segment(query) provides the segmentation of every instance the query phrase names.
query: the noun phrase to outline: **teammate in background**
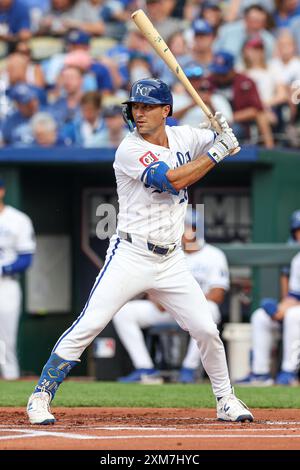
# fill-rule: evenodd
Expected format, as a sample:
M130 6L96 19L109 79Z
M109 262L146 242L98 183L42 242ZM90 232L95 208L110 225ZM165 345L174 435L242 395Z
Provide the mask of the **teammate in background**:
M180 326L196 339L200 352L203 365L210 379L217 402L217 418L227 421L253 421L253 416L247 408L233 393L229 378L224 348L204 295L188 268L181 245L187 201L187 187L199 180L218 163L238 148L239 144L223 116L217 113L216 117L222 130L218 136L210 129L198 129L187 126L171 127L165 125L166 117L171 114L173 101L169 87L160 80L150 78L139 80L133 84L129 100L124 103L124 116L132 132L124 138L117 150L114 164L119 202L119 208L117 232L111 239L104 265L97 278L82 313L68 330L58 340L35 388L28 401L27 412L31 424L48 424L56 422L49 406L59 386L71 369L77 364L82 353L113 317L129 300L144 292L148 293L160 304L173 315Z
M221 317L219 306L224 301L224 296L229 287L229 272L226 258L222 251L212 245L205 243L201 227L195 222L200 219L195 210L188 209L185 220L185 231L183 237L183 246L187 263L194 277L199 284L207 300L210 312L216 324L220 323ZM133 300L125 305L113 318L113 323L118 334L133 363L135 370L127 376L119 379L119 381L128 383L133 382L140 382L143 376L154 376L158 374L146 346L141 329L155 325L175 322L172 315L150 300ZM195 383L197 370L201 362L199 349L195 340L191 337L186 355L183 361L178 381L184 383Z
M19 283L17 279L17 275L23 272L30 266L35 248L35 240L33 228L31 221L27 215L20 211L4 203L5 191L5 186L4 182L0 177L0 355L0 371L3 378L9 380L19 379L20 374L16 350L18 326L21 306L21 291Z
M267 386L272 385L274 381L270 371L271 365L271 355L274 339L274 335L282 330L283 357L282 358L281 370L277 375L275 383L282 385L292 385L297 384L297 373L299 368L300 358L300 250L299 253L292 259L288 282L288 291L279 304L275 299L263 299L260 308L255 311L251 317L252 331L252 351L253 355L252 372L245 378L237 382L238 384L257 385ZM291 233L294 243L300 243L300 209L292 214L290 228ZM281 276L281 286L283 291L285 291L285 283Z

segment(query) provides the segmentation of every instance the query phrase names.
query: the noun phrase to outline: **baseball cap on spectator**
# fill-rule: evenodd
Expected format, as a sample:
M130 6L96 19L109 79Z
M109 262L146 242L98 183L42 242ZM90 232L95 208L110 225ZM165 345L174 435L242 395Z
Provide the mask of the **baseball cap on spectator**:
M260 35L254 35L256 36L249 37L245 42L244 47L247 48L255 48L262 49L264 48L264 44L263 40Z
M202 5L202 11L206 9L210 9L221 10L221 8L219 4L221 2L210 0L212 1L204 1Z
M66 39L67 43L75 45L83 44L81 45L89 45L91 37L89 34L83 31L79 30L71 30L67 36Z
M37 89L34 87L24 82L20 83L19 83L12 87L7 90L7 95L13 100L21 104L26 104L33 100L38 99L39 99L39 95Z
M117 115L122 115L122 108L120 105L114 104L110 104L112 105L105 105L105 107L103 109L103 116L104 118L109 117L113 117Z
M197 35L206 35L213 34L214 31L211 25L206 21L202 19L196 19L193 23L192 27L193 25L194 34Z
M215 54L213 58L212 65L211 63L210 69L213 73L221 75L226 74L231 70L233 69L234 65L234 57L231 53L224 51L220 51Z
M4 188L5 187L5 183L3 179L0 177L0 188Z
M192 78L199 78L203 76L203 69L200 65L196 64L192 64L184 68L184 72L187 77L187 78L191 79Z

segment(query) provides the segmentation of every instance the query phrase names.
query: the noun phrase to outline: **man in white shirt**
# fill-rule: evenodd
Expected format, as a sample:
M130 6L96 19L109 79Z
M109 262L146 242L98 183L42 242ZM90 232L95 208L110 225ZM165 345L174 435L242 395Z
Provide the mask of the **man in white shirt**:
M172 314L180 326L188 331L197 341L203 365L210 379L217 402L217 418L226 421L253 421L253 416L244 404L234 396L229 378L224 347L200 286L189 271L181 245L187 201L187 187L199 180L218 163L237 149L239 144L224 118L217 114L216 116L222 131L217 137L211 129L195 129L188 126L170 127L165 125L167 116L172 114L173 99L169 87L160 80L150 78L137 81L132 86L129 100L124 103L124 116L132 132L128 134L118 147L114 164L119 202L119 210L117 232L111 239L104 266L98 276L82 313L57 342L43 370L38 383L28 402L27 413L31 424L50 424L56 421L50 410L50 403L57 389L71 369L75 366L84 350L103 329L124 304L142 292L147 292Z
M3 378L9 380L13 380L19 378L20 374L16 350L18 326L21 307L21 291L17 275L23 272L30 266L35 248L35 238L32 223L28 216L22 212L4 203L5 191L5 185L4 180L0 178L0 357L0 371Z

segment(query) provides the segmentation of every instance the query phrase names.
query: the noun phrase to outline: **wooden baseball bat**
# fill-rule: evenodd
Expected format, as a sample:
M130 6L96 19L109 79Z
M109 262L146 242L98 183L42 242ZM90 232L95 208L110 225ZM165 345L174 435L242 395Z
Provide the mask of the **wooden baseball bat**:
M218 133L222 133L221 127L214 117L211 111L201 98L185 74L167 45L142 9L140 9L132 13L131 17L139 29L149 42L157 53L168 66L174 74L181 82L193 99L196 104L200 107L211 123L213 127ZM236 153L241 149L237 149L232 153Z

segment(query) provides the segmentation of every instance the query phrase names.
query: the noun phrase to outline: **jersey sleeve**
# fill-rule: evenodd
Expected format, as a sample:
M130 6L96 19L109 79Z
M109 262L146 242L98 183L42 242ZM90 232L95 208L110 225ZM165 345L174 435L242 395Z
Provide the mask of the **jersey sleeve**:
M208 285L209 289L217 288L221 288L225 290L225 291L229 290L230 285L229 274L229 270L227 260L225 256L222 252L216 252L213 261L213 267L210 272L210 275L208 281Z
M155 162L159 162L159 158L154 154L152 150L148 149L146 145L140 145L139 143L131 142L130 139L125 138L117 150L114 165L114 169L121 172L126 174L130 178L143 181L143 177L148 167Z
M36 244L35 235L32 223L29 217L28 218L25 214L20 217L18 235L16 242L16 250L18 254L33 253L35 252Z
M215 139L215 135L213 131L209 129L199 129L188 126L183 126L189 128L191 135L191 159L194 160L199 156L205 154L211 148L213 144Z
M299 301L300 299L300 253L298 253L293 259L291 263L290 277L289 280L289 294L296 297Z

